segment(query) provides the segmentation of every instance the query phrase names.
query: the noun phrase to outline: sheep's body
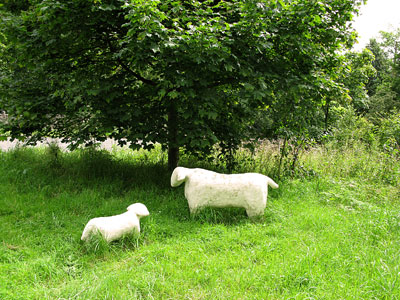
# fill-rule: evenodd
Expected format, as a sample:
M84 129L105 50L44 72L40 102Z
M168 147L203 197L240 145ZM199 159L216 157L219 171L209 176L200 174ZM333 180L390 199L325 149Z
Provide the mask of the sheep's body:
M81 240L88 240L92 234L100 233L104 238L108 242L118 239L124 235L134 231L140 234L140 218L149 215L149 213L145 205L140 203L136 203L131 205L127 208L128 211L122 214L114 216L93 218L88 222L83 231L81 238Z
M278 185L270 178L264 175L256 173L232 174L222 174L202 169L191 169L179 167L174 170L171 179L171 186L175 187L185 182L185 196L188 201L189 209L191 213L195 213L200 209L206 207L244 207L249 217L263 215L267 203L268 185L274 188L278 188Z

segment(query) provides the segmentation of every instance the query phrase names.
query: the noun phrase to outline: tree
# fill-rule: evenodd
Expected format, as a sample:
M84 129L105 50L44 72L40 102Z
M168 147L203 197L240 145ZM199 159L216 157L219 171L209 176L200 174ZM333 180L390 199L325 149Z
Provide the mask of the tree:
M396 93L396 97L399 102L400 100L400 78L399 80L400 74L400 28L391 32L385 32L381 31L381 35L383 40L382 45L388 55L390 60L391 73L391 82L392 90ZM399 108L399 106L396 107Z
M387 75L389 69L388 58L387 53L383 49L377 40L374 38L369 41L366 47L369 50L373 53L374 57L372 64L377 71L375 75L370 77L368 82L366 86L368 91L368 95L373 96L376 92L379 85L383 83L384 80Z
M350 52L346 53L344 58L345 60L344 69L340 80L343 84L349 91L349 95L351 99L351 103L354 108L358 114L362 114L367 112L369 108L369 97L368 97L366 85L370 79L376 74L376 70L373 66L374 57L372 52L366 48L361 53L355 52Z
M18 13L3 6L1 30L7 38L6 61L9 71L0 81L2 104L11 118L5 126L13 138L27 135L32 144L45 135L59 136L75 145L112 137L120 143L132 142L131 147L151 148L156 141L168 149L170 169L177 165L180 148L193 153L208 153L217 142L224 149L235 149L248 135L257 111L271 112L285 104L286 91L290 91L288 101L298 107L317 107L322 100L311 96L323 94L325 81L331 81L330 70L338 63L337 51L352 44L355 38L349 22L362 1L345 0L313 1L288 1L276 0L254 1L213 1L71 0L60 1L52 0L31 1L29 7L19 8ZM314 110L302 109L302 113L310 114Z
M400 108L400 43L400 28L391 32L380 31L380 41L372 39L367 47L374 53L375 57L373 64L377 71L377 75L370 78L368 85L369 93L371 96L370 100L371 104L370 115L376 117L384 116L390 114L392 111Z

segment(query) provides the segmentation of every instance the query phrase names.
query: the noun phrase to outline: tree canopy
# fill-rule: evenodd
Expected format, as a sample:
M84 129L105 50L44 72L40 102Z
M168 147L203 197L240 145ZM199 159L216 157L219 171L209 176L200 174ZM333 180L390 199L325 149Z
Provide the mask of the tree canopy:
M251 130L256 128L257 115L271 115L276 129L280 126L297 128L300 123L315 122L314 116L324 104L325 95L339 84L335 69L341 64L338 52L353 44L356 36L349 23L363 1L346 0L306 1L297 0L227 1L209 0L203 1L81 0L8 1L0 8L2 16L0 36L3 42L0 75L0 107L9 114L8 122L2 125L14 139L25 135L33 143L45 136L61 137L73 145L112 138L123 144L129 141L132 147L151 148L154 143L161 143L169 152L169 168L177 166L179 150L207 154L216 143L223 149L233 149L249 137L259 137Z
M400 28L391 32L380 31L379 39L371 39L367 47L374 55L373 65L377 71L376 75L371 77L367 86L369 97L370 115L374 117L379 117L386 116L400 109L400 48Z

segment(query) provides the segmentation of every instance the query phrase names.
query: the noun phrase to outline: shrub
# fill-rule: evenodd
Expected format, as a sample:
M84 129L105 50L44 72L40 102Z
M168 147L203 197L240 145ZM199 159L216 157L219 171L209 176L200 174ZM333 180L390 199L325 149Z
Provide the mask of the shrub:
M380 120L379 124L376 127L377 134L380 144L386 152L396 156L399 154L400 148L400 112L393 113L386 118Z
M351 147L355 145L360 141L370 146L375 142L374 125L370 122L364 117L356 115L356 113L353 108L337 107L332 109L334 114L337 116L336 121L333 125L330 130L330 134L327 139L334 142L339 146L349 146Z

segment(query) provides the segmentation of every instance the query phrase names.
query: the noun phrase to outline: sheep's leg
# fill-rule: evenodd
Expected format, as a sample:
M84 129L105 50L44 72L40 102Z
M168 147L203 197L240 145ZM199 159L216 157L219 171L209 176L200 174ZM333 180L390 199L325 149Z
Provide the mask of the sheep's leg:
M191 214L195 214L199 211L198 207L191 207L189 206L190 215Z
M249 218L260 216L262 216L264 214L264 210L262 209L246 209L246 212Z
M197 199L193 199L189 194L188 196L185 189L185 196L187 200L188 204L188 206L190 214L196 214L198 211L198 206Z
M195 205L190 202L188 204L190 213L191 215L194 214L198 213L200 209L201 208L197 205Z

